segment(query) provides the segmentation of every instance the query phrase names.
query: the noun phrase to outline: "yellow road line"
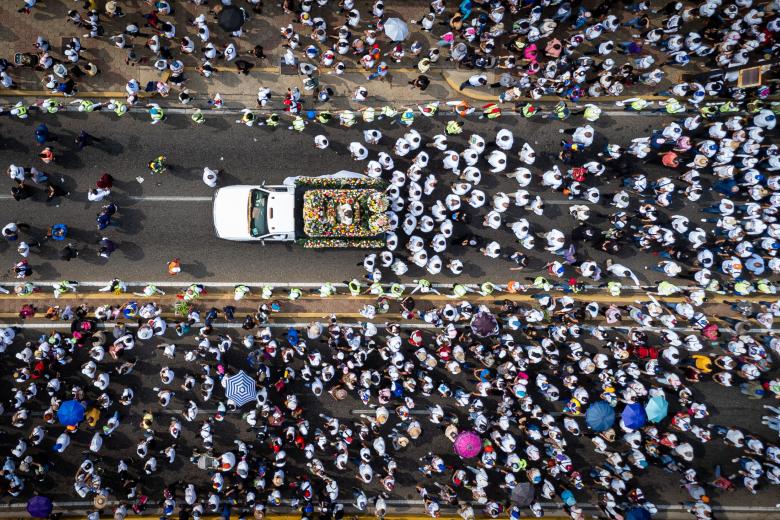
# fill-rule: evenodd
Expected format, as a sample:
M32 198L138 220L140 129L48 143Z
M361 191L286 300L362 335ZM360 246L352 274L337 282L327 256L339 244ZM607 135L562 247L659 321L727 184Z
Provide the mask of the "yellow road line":
M605 292L594 293L584 292L579 293L549 292L538 291L531 293L496 293L486 296L472 292L461 298L451 298L446 294L429 293L425 294L406 292L404 296L410 295L417 301L447 302L455 300L466 300L476 302L493 302L507 300L514 302L537 302L533 295L549 295L557 298L568 296L576 301L623 304L650 301L649 294L656 300L671 303L685 302L685 296L659 296L649 291L630 293L624 293L619 296L613 296ZM55 299L51 293L39 292L24 296L9 294L0 294L0 300L10 300L19 302L48 300L53 304L66 301L81 300L130 301L135 300L174 304L181 301L172 293L164 295L148 297L131 293L102 293L98 292L82 293L66 293ZM755 294L744 296L715 294L708 296L706 304L729 303L733 301L743 301L758 302L776 299L776 295ZM305 294L296 301L375 301L378 296L367 294L353 296L346 294L338 294L324 298L314 294ZM224 292L207 294L190 303L197 304L202 301L233 300L233 293ZM249 294L239 301L263 301L275 300L286 301L286 292L279 291L270 299L263 298L261 294Z

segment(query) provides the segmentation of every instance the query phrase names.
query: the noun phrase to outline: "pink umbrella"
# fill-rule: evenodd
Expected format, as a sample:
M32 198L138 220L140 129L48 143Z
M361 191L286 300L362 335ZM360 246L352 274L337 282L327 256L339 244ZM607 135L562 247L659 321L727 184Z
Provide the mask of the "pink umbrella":
M464 431L457 435L454 442L454 450L461 458L472 458L477 456L481 452L482 444L480 436L476 433L471 431Z

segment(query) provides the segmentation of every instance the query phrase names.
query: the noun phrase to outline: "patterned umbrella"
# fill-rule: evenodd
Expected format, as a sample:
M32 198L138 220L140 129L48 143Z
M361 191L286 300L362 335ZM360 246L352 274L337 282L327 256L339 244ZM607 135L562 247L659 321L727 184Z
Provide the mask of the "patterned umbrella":
M62 425L69 426L74 426L84 419L85 411L85 407L79 401L73 400L69 400L62 403L58 409L57 414L57 418Z
M225 392L226 397L235 403L239 407L256 400L257 394L255 380L242 370L235 375L228 378L226 383Z
M499 332L499 325L497 319L491 312L481 311L474 314L470 324L472 331L475 335L482 338L497 335Z
M476 433L471 431L465 431L459 433L455 439L454 444L454 450L461 458L472 458L477 456L481 452L482 444L480 436Z

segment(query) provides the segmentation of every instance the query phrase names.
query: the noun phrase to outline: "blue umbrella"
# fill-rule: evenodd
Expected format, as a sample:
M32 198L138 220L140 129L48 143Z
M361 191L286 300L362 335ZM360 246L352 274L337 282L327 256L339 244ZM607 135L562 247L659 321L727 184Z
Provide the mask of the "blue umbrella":
M621 415L621 419L624 425L628 428L634 430L638 429L645 425L647 418L645 411L641 404L637 403L632 403L625 407Z
M664 396L656 396L651 398L645 406L645 411L648 421L655 423L657 423L664 419L668 413L668 403Z
M242 370L235 375L228 378L226 382L225 393L226 397L235 403L239 407L256 400L257 396L255 380Z
M645 508L639 507L635 507L627 511L625 518L625 520L651 520L651 515Z
M67 426L75 426L84 419L85 411L84 405L75 400L70 400L62 403L57 412L57 417L60 423Z
M586 411L585 418L587 424L594 432L601 432L607 430L614 424L615 418L615 411L606 401L600 400L591 404Z
M26 508L28 513L34 518L48 518L52 512L53 506L51 499L44 496L38 495L29 499Z

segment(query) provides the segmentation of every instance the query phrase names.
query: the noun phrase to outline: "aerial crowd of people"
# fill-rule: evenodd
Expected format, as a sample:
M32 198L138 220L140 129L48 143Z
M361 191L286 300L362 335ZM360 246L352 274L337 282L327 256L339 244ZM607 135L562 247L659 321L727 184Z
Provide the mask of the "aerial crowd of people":
M155 507L165 517L255 515L294 508L304 518L339 518L356 510L384 517L399 490L416 489L425 512L433 517L454 509L464 518L543 516L542 502L557 502L573 520L584 519L593 503L604 518L637 520L656 514L661 497L645 484L651 466L674 475L685 493L684 508L698 519L713 518L713 504L733 492L774 494L780 481L780 446L748 425L719 423L716 408L727 404L747 410L762 406L762 430L780 433L780 408L762 404L780 399L780 377L773 362L780 352L773 318L780 316L776 277L780 272L780 149L777 144L774 86L736 87L740 66L778 55L779 2L733 1L601 3L550 1L432 1L428 15L408 23L432 34L434 43L389 41L382 29L387 17L382 0L368 3L363 13L352 0L284 0L282 8L296 20L282 29L283 62L298 67L312 103L294 86L284 94L259 86L257 107L283 106L294 132L311 132L315 148L330 149L327 126L361 129L362 138L347 146L361 173L388 181L390 228L384 248L365 254L362 272L347 283L348 294L376 296L359 310L365 321L350 323L336 317L280 330L273 317L303 293L236 286L233 306L204 306L206 286L194 284L182 290L174 319L157 300L166 295L152 284L133 296L120 279L100 290L129 295L124 304L53 304L45 311L23 298L46 289L35 285L34 262L43 240L59 241L61 261L77 259L81 249L64 222L35 237L20 219L4 224L2 235L13 255L20 320L46 316L62 329L0 326L0 344L9 385L4 393L2 492L17 501L45 493L67 478L70 496L95 500L89 520L98 519L110 499L116 520ZM175 87L183 104L192 103L182 60L199 57L198 73L208 78L222 60L247 74L253 65L244 58L266 59L262 46L242 50L247 36L238 28L225 45L217 44L206 13L190 21L197 34L183 37L171 19L177 3L156 0L136 22L120 1L86 1L86 12L70 11L67 21L125 51L128 64L146 59L169 77L145 86L165 97ZM410 88L428 89L431 64L448 59L474 72L460 88L494 89L500 99L477 107L463 100L330 111L316 106L333 95L320 72L344 73L350 54L369 75L352 98L365 103L372 80L385 80L393 65L411 59L420 73ZM44 171L58 156L45 123L37 122L33 131L42 151L26 165L8 165L13 199L33 198L35 184L45 188L48 200L71 195ZM36 61L48 89L71 97L78 92L74 77L100 75L94 64L82 64L78 36L64 42L64 60L55 60L46 37L38 37ZM592 98L623 95L612 110L652 115L653 131L617 142L596 130L605 106ZM113 176L104 174L86 196L101 207L96 218L100 255L107 259L117 248L109 232L120 206L112 200ZM464 247L506 264L510 282L461 283ZM560 128L560 147L549 161L522 131L522 119L546 118ZM139 81L130 78L125 99L71 101L82 112L111 111L121 118L142 101ZM224 395L229 379L243 369L257 384L251 406L240 406ZM21 101L3 113L22 120L55 114L66 105L52 96L33 107ZM245 17L260 16L263 2L191 0L218 15L233 3L242 5ZM281 116L245 107L237 124L278 127ZM669 70L699 66L722 69L721 74L668 82ZM567 216L538 223L551 199L566 201ZM435 300L417 297L440 292L426 277L453 279L452 288ZM79 291L77 280L55 283L52 299ZM641 273L621 260L632 254L654 259ZM458 451L463 433L480 438L475 454ZM13 88L13 65L1 60L0 85ZM153 124L166 120L161 102L146 105ZM427 137L414 122L420 117L433 122L441 132ZM499 176L517 183L513 192L487 188ZM74 424L63 422L62 405L85 411ZM24 0L19 16L46 8L46 2ZM102 139L82 131L76 139L79 150ZM219 184L219 172L206 168L202 179L211 189ZM127 27L114 35L103 27L101 16ZM152 175L166 171L164 155L149 162ZM497 123L488 133L475 131L477 118ZM326 283L317 291L324 299L342 290ZM142 55L133 41L152 30ZM178 258L167 266L170 275L182 272ZM213 116L195 111L195 124ZM561 102L545 105L541 98L553 95ZM660 94L664 101L647 100L644 93ZM488 69L502 70L492 84ZM480 306L476 294L495 300ZM631 40L613 41L628 29Z

